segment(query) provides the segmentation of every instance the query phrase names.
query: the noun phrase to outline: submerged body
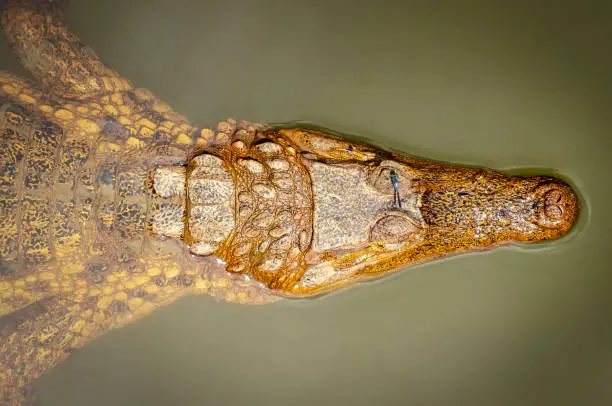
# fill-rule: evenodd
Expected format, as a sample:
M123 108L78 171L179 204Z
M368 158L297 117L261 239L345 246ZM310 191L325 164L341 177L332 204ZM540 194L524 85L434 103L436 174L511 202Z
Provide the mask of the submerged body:
M33 82L0 73L0 402L19 404L29 398L32 381L106 330L129 323L186 294L203 293L239 303L267 303L283 297L304 297L321 294L393 272L406 266L457 253L488 249L514 242L536 242L565 236L577 218L579 206L575 192L559 178L509 176L489 170L445 165L394 154L317 131L295 128L280 128L228 120L211 129L198 129L146 90L137 88L106 66L62 24L52 1L8 1L3 20L5 34L26 69L37 79Z

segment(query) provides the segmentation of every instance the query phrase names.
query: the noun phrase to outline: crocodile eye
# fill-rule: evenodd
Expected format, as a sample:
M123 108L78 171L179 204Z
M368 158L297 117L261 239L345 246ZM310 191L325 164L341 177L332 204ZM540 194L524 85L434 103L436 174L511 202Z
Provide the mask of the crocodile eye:
M411 218L404 213L396 212L388 212L381 216L374 224L370 231L370 241L377 241L391 243L398 243L409 238L413 235L418 232L419 228Z
M394 191L392 180L393 176L401 176L396 168L381 165L371 171L368 179L370 186L379 192L384 194L393 195Z

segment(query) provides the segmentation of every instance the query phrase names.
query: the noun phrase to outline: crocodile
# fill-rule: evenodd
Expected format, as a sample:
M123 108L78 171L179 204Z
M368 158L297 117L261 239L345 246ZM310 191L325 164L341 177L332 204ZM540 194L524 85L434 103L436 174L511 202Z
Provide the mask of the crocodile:
M5 404L24 404L35 399L33 384L37 378L103 333L139 319L187 294L206 294L232 302L255 304L323 295L368 280L376 279L413 265L465 252L483 251L513 243L535 243L567 236L581 212L577 192L565 181L555 176L507 174L490 169L448 164L396 153L313 127L262 124L227 119L210 128L195 126L146 89L138 88L107 66L62 21L62 4L47 0L9 0L4 6L2 20L6 40L31 78L26 79L0 72L0 400Z

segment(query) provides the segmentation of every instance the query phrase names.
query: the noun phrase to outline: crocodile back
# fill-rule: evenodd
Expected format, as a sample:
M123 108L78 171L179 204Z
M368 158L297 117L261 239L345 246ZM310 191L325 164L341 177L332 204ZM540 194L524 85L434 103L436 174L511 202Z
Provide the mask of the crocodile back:
M59 256L70 253L74 256L81 245L84 221L76 220L86 218L91 211L93 201L84 195L82 199L75 199L74 183L89 155L89 146L85 143L68 143L64 131L55 124L4 98L0 100L0 273L2 299L0 314L9 312L39 298L56 275L46 275L41 278L35 272L58 260Z
M155 201L149 186L149 170L161 147L154 146L137 150L124 149L115 151L104 142L103 135L87 138L76 135L12 101L1 99L0 120L0 315L8 313L55 293L71 293L80 290L89 295L115 272L137 272L150 257L173 253L181 255L177 245L149 236L150 215L155 212ZM180 161L183 157L175 155L174 160Z

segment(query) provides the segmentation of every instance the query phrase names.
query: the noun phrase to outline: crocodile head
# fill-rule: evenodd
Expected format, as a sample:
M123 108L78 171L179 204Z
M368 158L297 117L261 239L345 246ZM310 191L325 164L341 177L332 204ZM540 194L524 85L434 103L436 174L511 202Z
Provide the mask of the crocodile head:
M298 129L264 129L250 137L234 138L225 147L197 155L186 168L161 169L159 189L172 185L185 197L170 216L169 211L160 211L160 229L174 230L172 236L182 238L194 256L214 256L225 262L229 272L243 274L260 282L277 295L295 297L325 293L359 281L377 278L410 265L461 252L485 250L515 242L537 242L561 237L568 232L576 220L579 210L578 200L572 188L557 178L540 176L510 176L489 170L448 165L419 160L346 141L317 131ZM181 182L162 181L173 177Z

